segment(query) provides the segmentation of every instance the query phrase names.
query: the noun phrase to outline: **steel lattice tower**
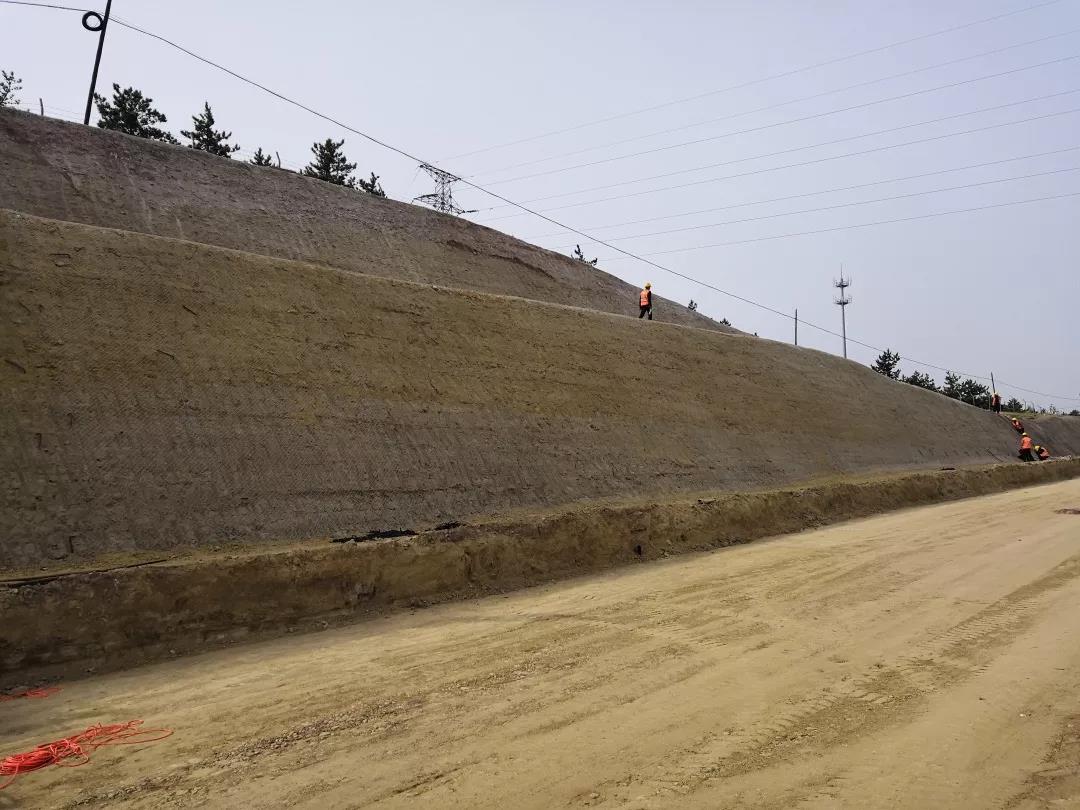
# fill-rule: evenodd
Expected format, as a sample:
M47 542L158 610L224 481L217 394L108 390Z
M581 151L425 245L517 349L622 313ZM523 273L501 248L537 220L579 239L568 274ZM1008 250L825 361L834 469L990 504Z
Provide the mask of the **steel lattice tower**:
M474 213L475 211L462 209L454 200L452 193L452 184L462 178L425 163L419 167L432 177L436 185L435 192L421 195L414 198L412 202L419 202L445 214L458 215L465 213Z

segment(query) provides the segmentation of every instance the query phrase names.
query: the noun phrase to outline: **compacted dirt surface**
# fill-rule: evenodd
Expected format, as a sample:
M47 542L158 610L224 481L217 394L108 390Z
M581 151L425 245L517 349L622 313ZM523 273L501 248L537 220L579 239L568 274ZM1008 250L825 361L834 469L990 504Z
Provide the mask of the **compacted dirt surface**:
M1080 513L1080 482L1070 481L907 511L705 554L691 555L473 602L460 603L68 683L51 698L0 703L0 754L14 753L99 723L139 720L176 730L167 740L144 746L102 748L85 767L30 772L0 794L0 807L621 808L1035 808L1080 806Z

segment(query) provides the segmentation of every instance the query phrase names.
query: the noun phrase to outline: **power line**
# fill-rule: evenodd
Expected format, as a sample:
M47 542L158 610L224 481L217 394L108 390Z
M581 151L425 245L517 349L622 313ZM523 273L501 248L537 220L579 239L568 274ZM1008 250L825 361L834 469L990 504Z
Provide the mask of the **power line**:
M793 168L808 166L920 144L1058 117L1079 112L1080 108L1067 110L980 127L847 153L754 170L662 187L572 203L545 209L549 212L670 191ZM533 203L598 189L594 188L526 200L525 203ZM1079 88L1060 93L1001 106L1013 106L1052 97L1080 92ZM484 224L514 217L522 214L509 214L483 220ZM736 163L771 155L759 155L728 162ZM522 207L515 204L495 206L486 210L494 210L509 207ZM798 151L825 144L817 144L786 151ZM618 183L598 188L607 188L627 184ZM713 167L707 165L696 170ZM644 178L638 182L655 178Z
M36 2L27 2L24 0L0 0L0 4L27 6L81 12L85 12L89 11L88 9Z
M678 248L644 254L646 256L661 256L719 247L725 247L802 236L849 230L896 223L927 219L957 214L981 211L1011 206L1080 196L1080 192L1072 192L1067 194L1054 195L960 209L876 221L774 235L741 240ZM606 246L625 252L608 242L601 242ZM607 262L619 257L607 257L600 260Z
M844 203L827 206L719 222L651 232L611 237L607 238L615 242L694 231L811 213L815 213L910 198L916 198L929 195L992 185L1001 183L1054 175L1069 172L1080 171L1080 166L1075 166L1018 176L989 180L942 188L877 198L868 200ZM559 246L552 249L557 250L569 249L572 245Z
M940 68L1071 35L1080 32L1080 28L1066 31L939 63L849 85L805 96L707 120L604 143L555 155L509 165L468 175L473 178L529 166L634 142L734 119L848 91Z
M415 163L429 163L399 147L395 146L288 97L213 61L201 56L166 38L114 17L113 22L164 43L203 63L220 70L289 104L410 160ZM494 191L489 190L467 179L459 181L506 204L515 206L526 212L559 227L564 228L583 237L650 266L708 288L757 308L791 319L791 315L664 266L652 260L618 247L558 221L521 203L517 203ZM1076 398L1053 395L1021 388L1002 381L1002 385L1052 399L1069 400ZM910 362L930 368L946 370L942 367L908 358ZM835 335L832 331L804 320L805 325L823 332ZM853 342L876 351L882 350L867 344L852 340ZM987 379L979 375L967 374L972 378ZM1051 0L1043 5L1048 5L1061 0Z
M1062 0L1049 0L1018 9L909 38L782 72L694 95L597 119L572 126L482 148L453 156L446 160L454 160L562 134L613 121L724 93L746 88L827 66L965 29L1057 4Z
M905 93L822 112L802 116L786 120L669 145L660 146L641 151L510 178L489 182L489 186L517 182L635 158L746 134L750 134L875 106L882 104L967 85L1078 59L1080 54L1069 56L1009 70Z
M539 202L661 179L772 157L853 141L983 113L1000 110L1073 94L1080 92L1080 87L1064 91L921 121L856 135L764 153L643 177L528 199L527 203ZM875 151L962 135L1017 123L1024 123L1063 114L1052 113L1047 115L1010 122L922 139L905 144L897 144L866 151ZM833 160L848 157L853 155L840 155L820 160ZM664 189L655 189L643 193L653 193ZM866 152L855 152L858 156Z
M676 214L671 214L596 226L583 226L593 231L679 218L740 208L858 189L934 176L1035 158L1066 153L1080 149L1080 145L1060 149L949 168L917 174L807 192L704 209ZM558 237L564 235L562 231L547 233L529 237L518 237L532 240Z

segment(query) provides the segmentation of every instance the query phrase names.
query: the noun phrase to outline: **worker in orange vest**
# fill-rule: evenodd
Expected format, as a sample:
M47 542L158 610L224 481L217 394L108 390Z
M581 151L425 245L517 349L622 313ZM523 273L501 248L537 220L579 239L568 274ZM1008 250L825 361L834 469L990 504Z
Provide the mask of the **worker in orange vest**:
M1024 461L1033 461L1034 459L1032 454L1033 446L1033 442L1026 432L1022 434L1019 450L1019 457Z
M1021 421L1017 417L1013 416L1014 417L1010 417L1011 423L1014 429L1019 433L1024 434L1024 427Z
M995 413L1001 413L1001 398L998 392L994 391L991 398L991 410Z
M1050 456L1048 450L1044 446L1038 445L1034 446L1035 455L1041 460L1047 460Z
M652 309L652 302L651 283L646 282L643 289L639 292L639 319L647 315L649 320L653 320Z

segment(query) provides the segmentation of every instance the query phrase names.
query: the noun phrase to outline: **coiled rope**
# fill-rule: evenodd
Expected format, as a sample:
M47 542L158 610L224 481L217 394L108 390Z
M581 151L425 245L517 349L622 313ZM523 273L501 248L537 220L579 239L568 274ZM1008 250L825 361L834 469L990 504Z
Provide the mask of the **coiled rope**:
M1 790L11 785L19 775L54 765L65 767L77 767L88 763L91 754L99 748L109 745L127 745L154 742L164 739L174 732L170 729L141 729L142 720L133 720L125 723L93 726L80 733L52 742L36 746L32 751L6 757L0 761L0 777L8 777L0 785Z

